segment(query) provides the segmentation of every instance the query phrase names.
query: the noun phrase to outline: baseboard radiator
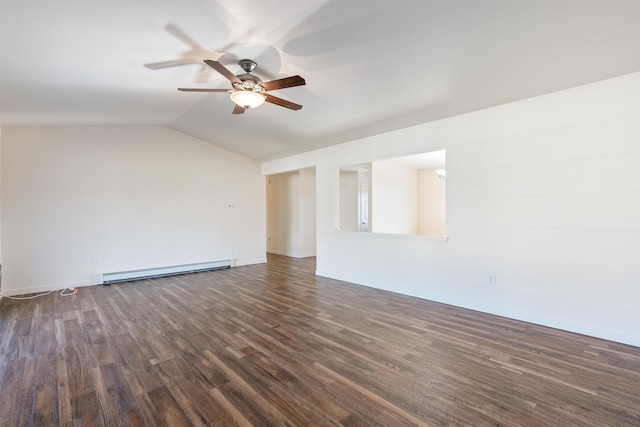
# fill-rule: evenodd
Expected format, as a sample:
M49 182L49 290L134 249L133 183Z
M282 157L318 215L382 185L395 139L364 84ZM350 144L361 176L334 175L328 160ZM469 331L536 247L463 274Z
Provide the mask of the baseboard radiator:
M222 260L216 261L198 263L163 267L135 270L107 273L102 273L98 280L98 284L107 284L151 278L175 275L214 270L229 268L231 267L231 260Z

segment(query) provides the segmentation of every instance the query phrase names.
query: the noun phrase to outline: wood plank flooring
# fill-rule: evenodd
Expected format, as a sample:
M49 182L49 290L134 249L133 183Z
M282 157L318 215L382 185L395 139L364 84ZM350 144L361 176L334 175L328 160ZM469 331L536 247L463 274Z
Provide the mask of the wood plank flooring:
M111 285L80 288L76 295L62 298L56 293L29 301L0 301L0 426L139 426L332 426L640 426L640 349L315 276L315 260L270 256L267 264Z

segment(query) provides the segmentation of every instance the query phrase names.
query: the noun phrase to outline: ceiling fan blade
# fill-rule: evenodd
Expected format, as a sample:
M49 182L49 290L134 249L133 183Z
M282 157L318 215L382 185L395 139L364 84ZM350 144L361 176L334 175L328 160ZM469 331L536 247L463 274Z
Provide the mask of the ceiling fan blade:
M234 107L232 114L241 114L245 113L246 110L247 109L236 104Z
M205 48L189 36L183 31L174 24L169 23L165 26L166 30L187 45L194 49L203 49Z
M226 89L216 89L196 88L178 88L178 90L188 92L230 92L230 90Z
M265 96L265 101L273 104L277 105L294 110L300 110L302 107L302 105L298 104L273 96L269 94L264 94Z
M205 63L217 71L226 78L230 81L234 83L242 83L242 81L232 73L225 67L220 63L216 61L210 60L204 60Z
M268 91L298 86L304 85L306 84L305 79L298 75L294 75L296 76L292 76L280 79L270 81L262 83L262 86Z
M178 66L196 64L200 62L195 61L185 58L182 59L178 59L145 64L145 67L155 70L155 69L159 69Z

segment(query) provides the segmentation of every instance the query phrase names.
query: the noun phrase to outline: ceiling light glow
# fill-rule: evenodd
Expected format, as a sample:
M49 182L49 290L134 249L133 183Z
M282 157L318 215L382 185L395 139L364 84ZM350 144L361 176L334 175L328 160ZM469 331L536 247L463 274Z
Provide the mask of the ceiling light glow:
M246 108L255 108L261 105L265 102L265 96L258 92L252 91L242 90L231 92L230 98L233 102L239 106Z

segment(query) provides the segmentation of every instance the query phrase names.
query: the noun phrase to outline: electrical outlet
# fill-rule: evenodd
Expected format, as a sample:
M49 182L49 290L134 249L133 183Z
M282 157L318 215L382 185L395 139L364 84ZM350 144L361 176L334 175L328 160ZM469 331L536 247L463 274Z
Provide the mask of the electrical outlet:
M496 282L496 278L495 274L492 274L488 276L487 284L491 286L495 286Z
M97 256L94 259L94 264L96 265L100 265L101 263L101 258Z

